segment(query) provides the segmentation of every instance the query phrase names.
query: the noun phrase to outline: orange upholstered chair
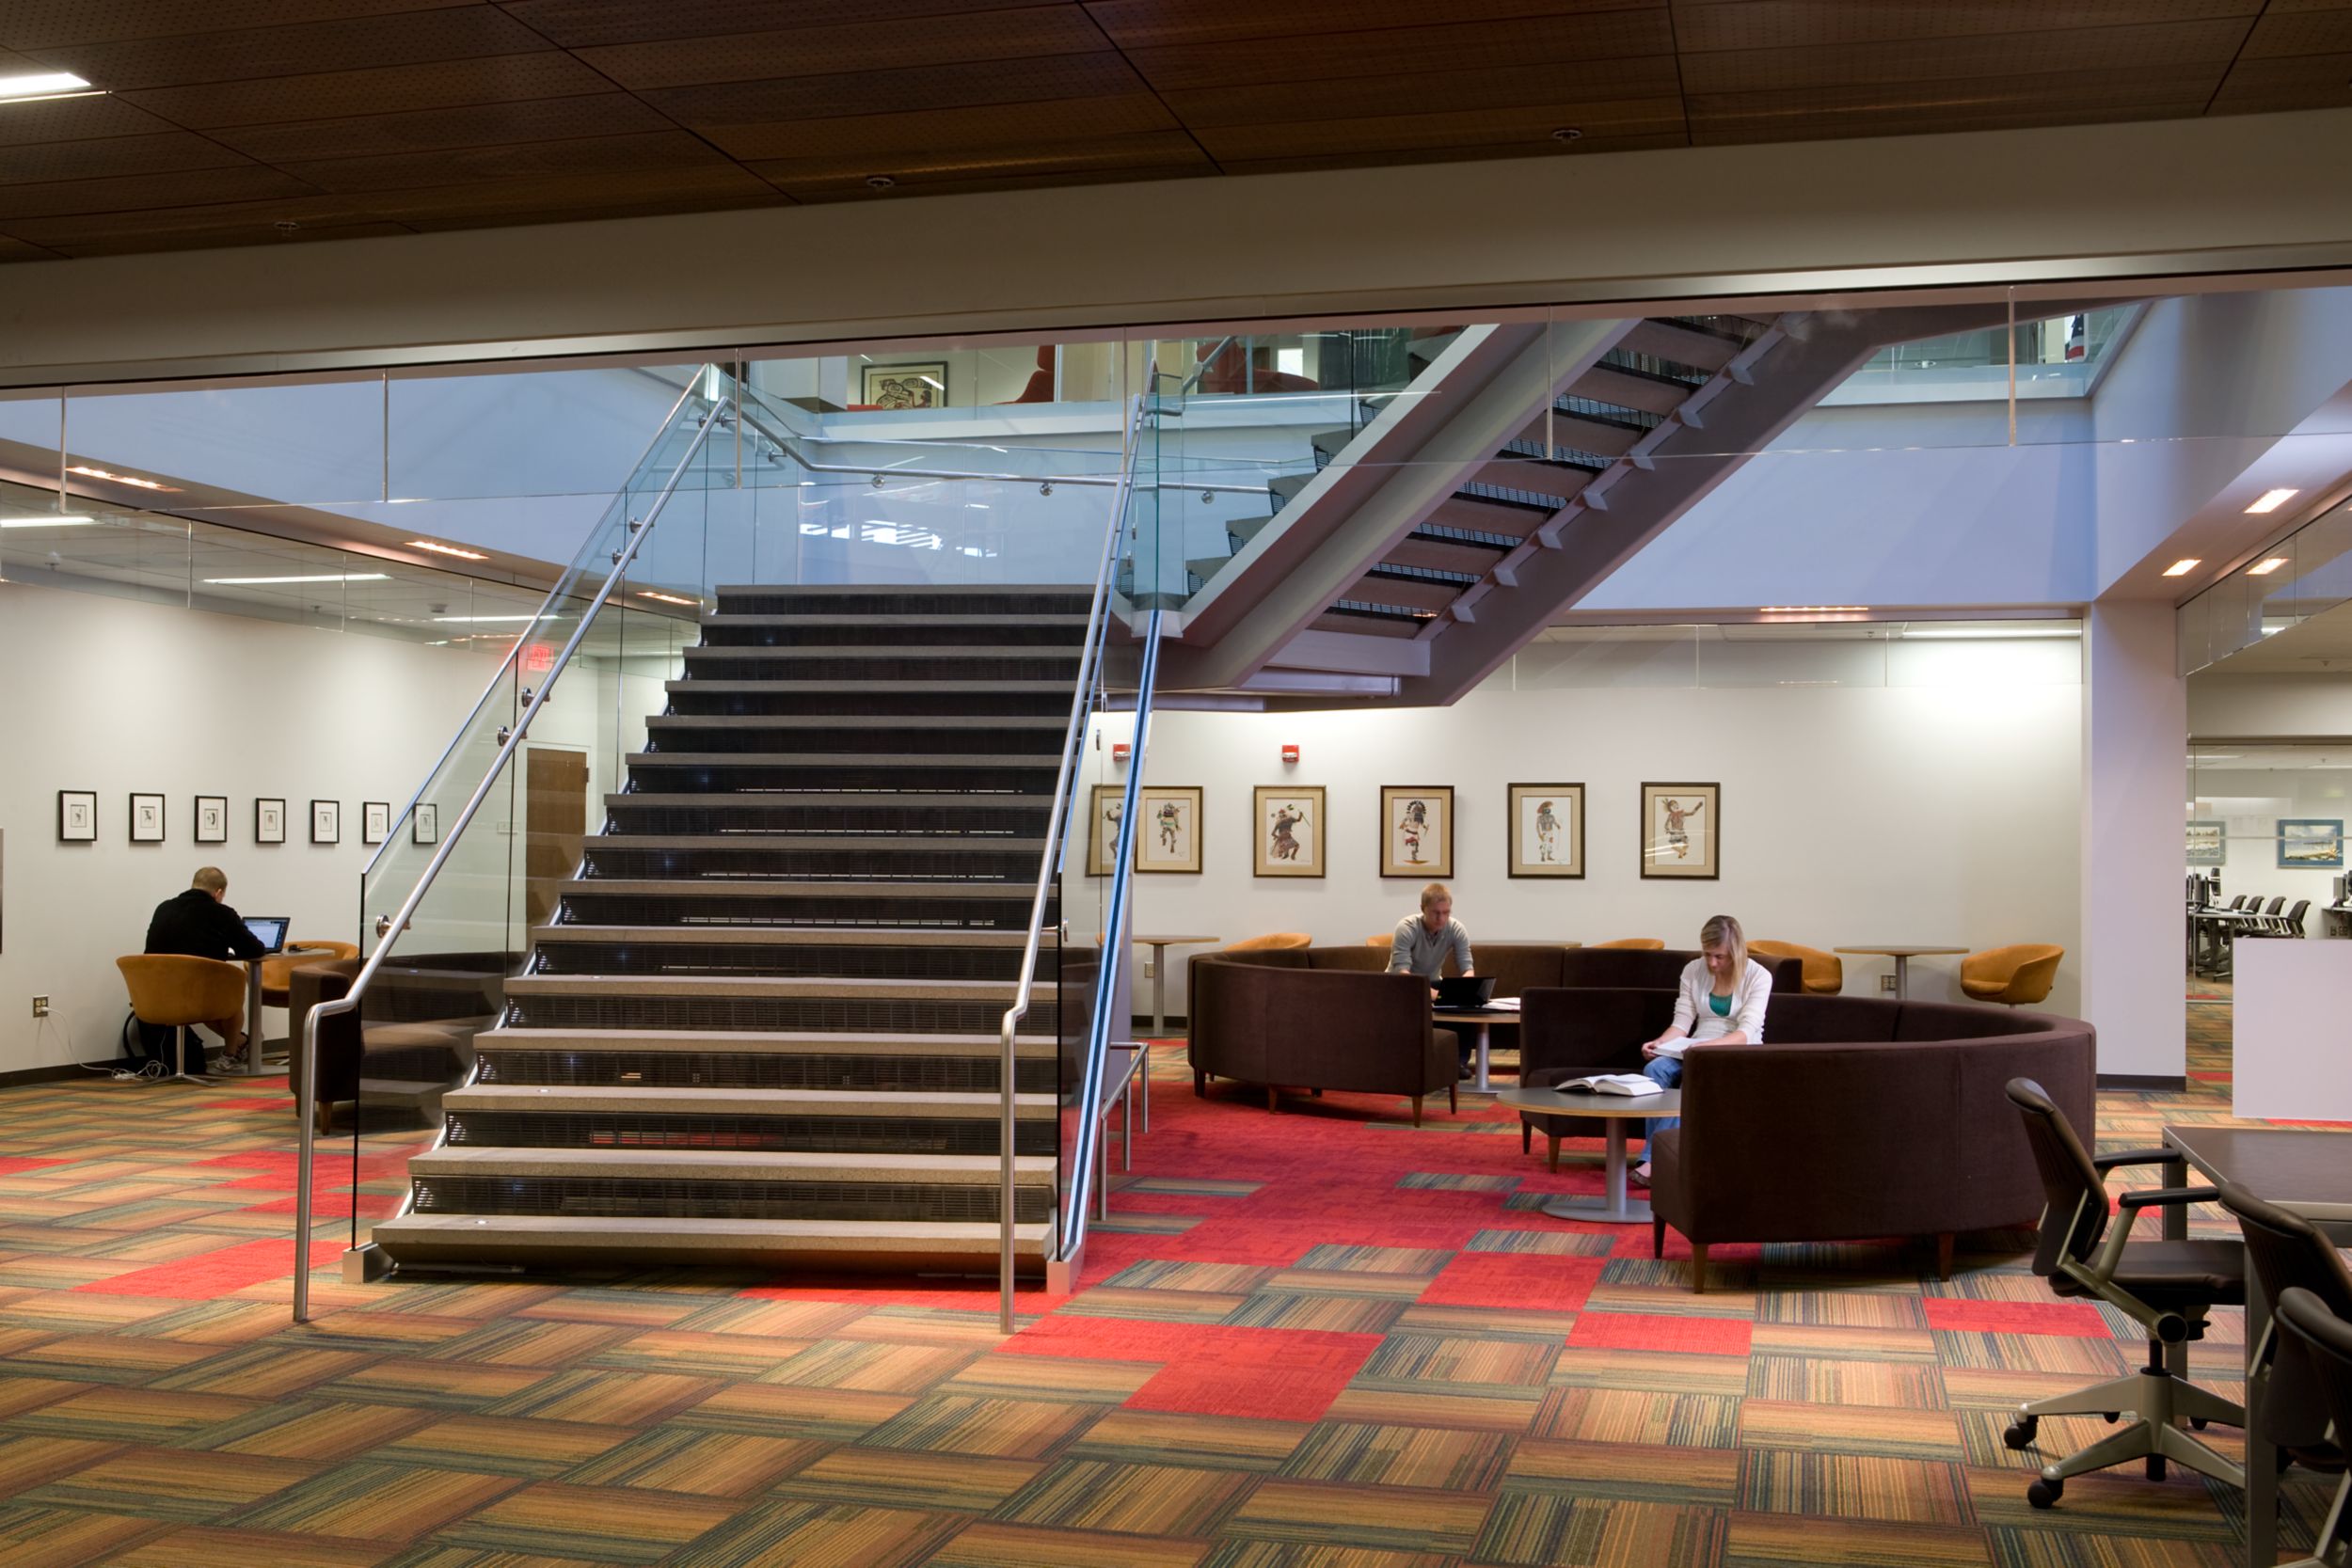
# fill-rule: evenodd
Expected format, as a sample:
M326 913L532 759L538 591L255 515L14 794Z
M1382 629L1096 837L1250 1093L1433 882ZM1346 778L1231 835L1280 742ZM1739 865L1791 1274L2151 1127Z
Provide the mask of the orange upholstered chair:
M321 940L286 942L283 954L262 959L261 987L264 1006L288 1007L290 999L290 975L294 969L313 963L356 958L360 955L356 943Z
M1232 952L1303 949L1312 944L1310 934L1292 932L1276 932L1247 939L1231 944L1221 951Z
M1393 934L1382 934L1367 938L1365 943L1368 947L1386 948L1391 947L1393 943Z
M186 1027L196 1023L241 1018L245 1011L247 974L239 964L208 958L167 955L122 956L116 961L124 977L134 1012L141 1023L177 1030L176 1078L203 1082L185 1071ZM248 1021L248 1027L258 1027L258 1021Z
M1803 990L1805 994L1839 994L1843 990L1843 961L1835 954L1799 944L1767 940L1754 940L1747 944L1751 955L1773 958L1795 958L1802 961L1804 977Z
M1962 987L1965 994L1974 999L2015 1006L2042 1002L2048 996L2065 950L2060 946L2042 944L2013 944L1965 956L1961 964Z
M1663 949L1666 943L1661 939L1634 938L1614 940L1590 944L1598 948L1625 949L1655 951Z

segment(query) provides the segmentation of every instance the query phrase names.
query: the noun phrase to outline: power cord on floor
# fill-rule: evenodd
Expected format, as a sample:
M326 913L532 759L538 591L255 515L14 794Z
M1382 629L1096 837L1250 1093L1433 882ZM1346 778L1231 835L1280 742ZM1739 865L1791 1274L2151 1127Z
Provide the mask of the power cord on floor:
M102 1063L74 1061L73 1065L89 1073L105 1076L115 1083L161 1078L163 1072L162 1063L151 1060L139 1061L138 1053L135 1013L127 1011L119 1038L121 1054L113 1061ZM35 1042L37 1051L44 1037L54 1025L53 1020L43 1019L37 1023ZM129 1067L120 1065L125 1058L138 1064Z

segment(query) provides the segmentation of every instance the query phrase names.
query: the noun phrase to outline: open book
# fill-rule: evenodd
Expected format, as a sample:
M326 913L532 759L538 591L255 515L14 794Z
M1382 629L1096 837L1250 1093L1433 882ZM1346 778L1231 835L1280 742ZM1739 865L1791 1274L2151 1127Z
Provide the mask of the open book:
M1592 1075L1565 1081L1553 1085L1556 1090L1565 1093L1597 1093L1631 1096L1657 1094L1662 1092L1662 1085L1639 1073Z
M1692 1043L1687 1037L1659 1043L1654 1048L1654 1054L1659 1057L1672 1059L1678 1059L1684 1056L1687 1047Z

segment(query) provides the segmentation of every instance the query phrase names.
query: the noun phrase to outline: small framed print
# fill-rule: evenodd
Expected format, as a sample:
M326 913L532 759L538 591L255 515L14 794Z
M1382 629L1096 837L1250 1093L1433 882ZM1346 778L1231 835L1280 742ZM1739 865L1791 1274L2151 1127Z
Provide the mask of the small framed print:
M2186 863L2193 865L2221 865L2226 863L2225 822L2218 820L2188 820L2186 824Z
M1384 786L1381 791L1382 834L1379 875L1384 878L1449 878L1453 876L1454 789L1450 786Z
M412 843L421 846L428 846L437 843L437 803L420 800L414 806L411 817L412 827Z
M1721 801L1719 783L1677 784L1644 783L1642 787L1642 879L1717 879L1720 876Z
M1322 786L1256 786L1253 796L1253 876L1323 878L1326 874L1326 789Z
M389 835L391 809L389 802L374 801L362 801L362 844L369 846L379 845Z
M868 407L881 410L931 409L945 405L948 367L945 361L864 366L862 376L863 403Z
M130 817L130 842L135 843L163 843L166 836L166 797L161 794L134 793L129 797Z
M286 841L285 802L282 799L257 798L255 801L254 834L256 843L262 845L280 845Z
M194 800L194 841L199 844L220 844L228 841L227 815L229 799L223 797L208 797L199 795Z
M340 843L340 801L314 800L310 802L310 842L314 845L335 845Z
M2277 819L2277 869L2343 869L2344 864L2343 819Z
M1509 836L1507 875L1512 878L1545 878L1581 879L1584 875L1583 785L1580 783L1562 784L1513 784L1508 786Z
M97 839L98 794L94 791L59 790L57 800L57 838L60 843L94 843Z
M1136 873L1199 873L1202 866L1200 832L1203 790L1197 786L1143 786L1137 790L1137 807L1141 819L1133 863ZM1093 822L1088 875L1105 876L1113 871L1125 786L1102 784L1093 787Z

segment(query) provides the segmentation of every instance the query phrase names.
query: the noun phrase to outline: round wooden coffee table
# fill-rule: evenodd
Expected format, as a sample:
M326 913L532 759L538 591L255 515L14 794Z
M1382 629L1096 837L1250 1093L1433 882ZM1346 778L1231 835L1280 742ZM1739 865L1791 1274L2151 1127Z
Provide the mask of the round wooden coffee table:
M1653 1218L1648 1201L1629 1197L1627 1183L1629 1124L1629 1119L1679 1116L1679 1090L1670 1088L1652 1095L1624 1096L1603 1093L1563 1092L1549 1088L1510 1088L1496 1092L1496 1102L1523 1111L1603 1118L1607 1123L1605 1145L1605 1194L1598 1197L1565 1194L1544 1204L1541 1212L1555 1218L1610 1223L1643 1223Z

